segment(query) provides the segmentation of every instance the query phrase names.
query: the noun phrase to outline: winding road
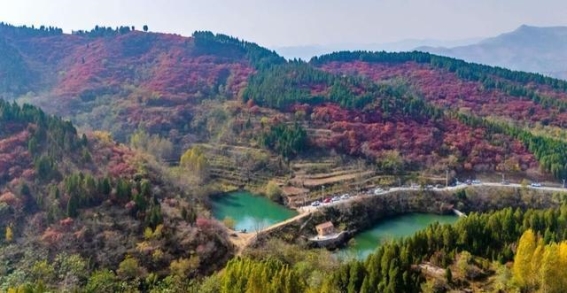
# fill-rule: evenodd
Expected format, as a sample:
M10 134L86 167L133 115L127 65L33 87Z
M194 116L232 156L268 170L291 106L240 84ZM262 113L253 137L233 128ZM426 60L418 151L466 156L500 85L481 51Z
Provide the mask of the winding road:
M230 241L237 247L237 255L239 255L258 237L263 234L265 234L283 226L309 216L318 210L333 206L339 206L360 198L367 197L380 196L399 191L413 191L420 190L422 187L394 187L387 190L385 190L377 194L371 193L363 193L357 194L345 199L329 203L323 203L318 206L314 206L308 205L297 208L299 214L294 217L265 228L260 231L246 233L231 231ZM433 188L430 190L443 191L454 191L476 186L513 188L525 188L550 192L567 192L567 188L542 186L540 187L534 187L530 185L524 186L512 183L507 184L492 182L482 182L480 183L468 185L463 183L458 185L440 188Z
M303 213L311 213L315 211L320 208L323 208L331 206L335 206L347 203L357 198L364 196L379 196L399 191L411 191L420 190L422 187L394 187L387 190L385 190L377 194L371 193L365 193L354 195L347 199L329 203L323 203L318 206L314 206L308 205L297 208L298 212ZM524 187L520 184L511 183L507 184L492 182L480 182L482 183L468 185L463 183L458 185L440 188L432 188L429 190L446 191L453 191L470 187L478 186L495 187L516 188L520 188ZM540 187L534 187L528 184L525 188L544 191L553 192L567 192L567 188L553 187L542 186Z

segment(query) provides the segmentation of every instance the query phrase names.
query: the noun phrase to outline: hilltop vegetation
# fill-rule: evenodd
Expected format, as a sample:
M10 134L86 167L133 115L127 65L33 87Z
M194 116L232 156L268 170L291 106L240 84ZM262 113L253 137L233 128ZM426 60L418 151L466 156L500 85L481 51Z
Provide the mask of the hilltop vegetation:
M88 32L76 32L72 35L59 34L56 29L30 30L3 25L3 37L8 47L20 51L26 68L33 64L42 64L33 68L38 78L26 83L28 92L22 99L39 105L51 112L69 118L80 126L111 131L118 140L125 141L137 130L158 136L172 145L168 161L177 158L196 142L269 148L276 154L287 158L318 150L333 150L348 156L360 157L380 165L393 151L401 156L398 173L421 171L438 174L448 168L457 174L475 172L527 172L541 176L538 160L544 170L561 179L565 172L565 162L549 155L542 155L533 139L524 139L507 131L493 131L486 123L513 123L520 130L537 126L562 127L566 121L567 83L543 76L478 65L425 53L392 53L342 52L313 58L310 62L286 61L275 53L255 44L224 35L196 31L191 38L142 32L126 27L114 29L98 27ZM265 140L283 124L296 124L307 133L302 147ZM481 123L468 123L479 117L490 121ZM45 74L48 68L61 74L55 76ZM49 106L58 104L57 110Z
M559 155L565 144L557 139L530 134L530 129L535 125L548 125L552 127L563 127L566 115L565 110L566 82L535 74L531 74L469 63L454 59L416 52L412 53L392 53L344 52L314 58L311 62L328 71L343 74L348 73L366 77L377 82L385 82L403 77L410 87L414 88L430 105L439 109L445 109L445 113L458 113L459 120L469 126L482 126L489 133L498 133L510 136L522 142L539 160L544 170L550 172L557 178L562 178L566 175L565 162ZM467 90L462 93L458 91L462 86ZM456 81L454 85L446 81ZM521 131L524 127L529 131Z

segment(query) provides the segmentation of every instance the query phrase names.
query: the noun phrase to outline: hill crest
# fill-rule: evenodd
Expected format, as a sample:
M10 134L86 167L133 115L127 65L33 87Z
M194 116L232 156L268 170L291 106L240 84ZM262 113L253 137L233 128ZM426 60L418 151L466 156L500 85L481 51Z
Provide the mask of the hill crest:
M495 37L485 39L475 44L448 48L446 47L418 47L416 50L462 59L473 62L513 69L540 73L560 78L566 78L567 67L564 66L567 56L565 52L567 48L567 27L563 26L549 27L540 27L523 25L511 32L501 34Z

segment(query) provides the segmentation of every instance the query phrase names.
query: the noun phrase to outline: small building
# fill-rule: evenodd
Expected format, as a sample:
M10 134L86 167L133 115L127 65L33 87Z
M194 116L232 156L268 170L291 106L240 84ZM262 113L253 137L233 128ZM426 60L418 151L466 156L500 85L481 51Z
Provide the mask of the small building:
M334 228L334 224L333 226L332 222L328 221L328 222L323 223L316 226L316 230L317 232L319 237L322 237L334 234L335 233Z

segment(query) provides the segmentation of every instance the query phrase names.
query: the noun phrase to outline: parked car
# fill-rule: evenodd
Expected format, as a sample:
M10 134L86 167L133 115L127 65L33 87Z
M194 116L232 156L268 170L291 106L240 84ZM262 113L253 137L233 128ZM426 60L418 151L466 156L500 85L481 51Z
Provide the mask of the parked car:
M320 205L322 203L319 201L315 201L311 203L311 206L316 207Z
M331 202L331 198L329 197L328 197L324 199L323 202L324 203L330 203Z
M341 200L345 200L350 198L350 195L348 194L343 194L340 198Z
M505 180L500 183L503 185L509 185L510 184L509 181Z
M340 200L340 197L338 196L334 196L336 197L333 197L331 201L334 202L336 202Z
M530 184L532 185L530 186L535 187L540 187L543 185L541 183L535 182Z
M474 179L476 180L472 180L472 184L477 185L482 183L480 182L482 181L478 180Z
M374 194L377 195L384 192L384 189L380 188L376 188L374 191Z

